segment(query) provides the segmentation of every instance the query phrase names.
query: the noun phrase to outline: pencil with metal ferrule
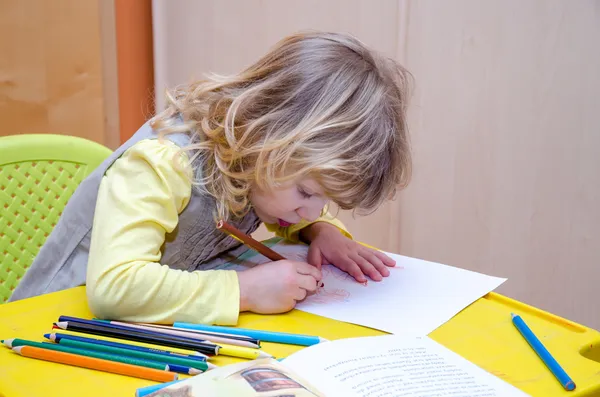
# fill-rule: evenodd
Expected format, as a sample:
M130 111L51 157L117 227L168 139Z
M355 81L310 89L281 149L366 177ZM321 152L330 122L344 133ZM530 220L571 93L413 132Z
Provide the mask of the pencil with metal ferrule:
M196 354L186 354L153 348L129 344L116 342L100 339L90 338L68 334L58 333L53 333L51 334L44 334L45 338L55 342L59 342L63 339L68 339L72 340L109 346L125 349L134 350L142 352L146 352L160 355L180 357L197 361L206 362L207 356L197 352L192 352Z
M165 382L178 379L177 373L122 363L58 351L30 346L15 346L12 351L25 357L38 359L96 370L140 378L160 382Z
M185 349L198 351L205 354L214 355L218 355L219 345L205 343L177 337L151 334L129 331L96 325L73 322L57 322L55 327L60 329L97 335L146 343Z
M79 341L68 339L61 339L57 342L62 346L63 346L96 351L119 355L128 357L132 357L154 361L168 364L169 366L176 365L184 366L202 371L206 371L215 367L214 365L203 361L188 359L182 357L162 355L148 352L144 352L136 350L125 349L116 347L93 343Z
M570 391L574 390L577 387L573 381L531 330L520 316L513 313L511 313L512 321L515 326L523 337L540 358L555 377L561 384L565 390Z

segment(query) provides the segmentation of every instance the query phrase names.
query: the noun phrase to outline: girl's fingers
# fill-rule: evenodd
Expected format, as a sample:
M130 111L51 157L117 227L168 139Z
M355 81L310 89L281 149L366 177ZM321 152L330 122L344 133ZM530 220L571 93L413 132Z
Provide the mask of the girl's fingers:
M307 295L308 291L305 289L301 288L297 288L297 290L295 294L294 295L294 300L299 301L301 301L305 299Z
M346 271L349 274L354 277L357 282L363 283L367 281L366 277L358 264L350 258L346 258L338 267L342 270Z
M396 265L396 261L384 253L380 251L376 250L371 250L371 251L385 266L390 267L395 267Z
M309 247L308 253L307 262L315 267L320 270L321 269L322 261L322 254L319 248L312 244Z
M318 282L315 278L310 275L300 275L298 279L298 286L302 289L306 291L315 291L317 287Z
M382 276L378 270L367 260L357 253L350 257L356 262L362 271L362 272L375 281L382 281Z
M371 264L383 277L388 277L390 273L387 267L378 256L376 256L374 252L369 250L361 250L358 254Z

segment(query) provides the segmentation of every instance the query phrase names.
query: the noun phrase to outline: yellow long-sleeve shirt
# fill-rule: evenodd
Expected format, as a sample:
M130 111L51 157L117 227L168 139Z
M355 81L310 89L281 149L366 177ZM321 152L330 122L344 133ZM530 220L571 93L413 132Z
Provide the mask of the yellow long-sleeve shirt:
M172 141L142 140L130 148L109 168L100 184L94 219L86 283L90 308L97 317L146 322L171 323L175 321L210 323L229 325L236 324L239 312L239 286L236 272L230 270L184 271L170 268L160 264L162 247L165 241L165 236L176 228L179 215L185 208L191 198L192 184L183 166L179 169L172 163L179 149ZM285 238L297 241L300 230L314 222L304 222L285 228L275 225L266 225L268 229ZM326 213L318 220L334 224L350 238L342 223Z

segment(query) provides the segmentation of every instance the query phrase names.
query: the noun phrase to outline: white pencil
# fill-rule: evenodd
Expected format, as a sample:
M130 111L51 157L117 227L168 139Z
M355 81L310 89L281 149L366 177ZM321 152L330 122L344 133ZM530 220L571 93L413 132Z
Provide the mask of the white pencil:
M183 329L165 326L138 323L134 323L115 321L110 321L109 324L125 326L138 329L147 330L154 332L183 337L210 342L215 343L220 343L243 347L253 348L256 349L261 347L257 344L246 341L218 336L206 334L191 332Z
M138 324L148 326L154 328L158 328L173 329L182 331L195 333L203 335L210 335L232 339L247 341L251 343L259 345L259 340L251 337L239 334L224 333L220 332L193 329L174 326L170 326L157 324L147 323L135 323Z

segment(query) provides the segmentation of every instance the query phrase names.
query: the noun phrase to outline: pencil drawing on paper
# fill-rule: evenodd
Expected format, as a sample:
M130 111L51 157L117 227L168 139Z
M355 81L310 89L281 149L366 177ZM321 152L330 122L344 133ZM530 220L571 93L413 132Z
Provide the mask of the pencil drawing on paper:
M347 290L343 289L333 288L329 288L325 286L324 287L318 288L315 294L307 298L307 301L311 303L322 304L334 303L349 302L351 295Z
M324 286L317 289L316 293L307 298L307 302L318 304L341 303L350 301L352 296L351 292L344 288L340 288L331 285L328 281L338 280L339 281L350 281L354 283L357 281L350 275L341 270L338 269L331 265L324 265L322 268L322 273L324 282ZM360 285L367 286L364 284L358 284Z

